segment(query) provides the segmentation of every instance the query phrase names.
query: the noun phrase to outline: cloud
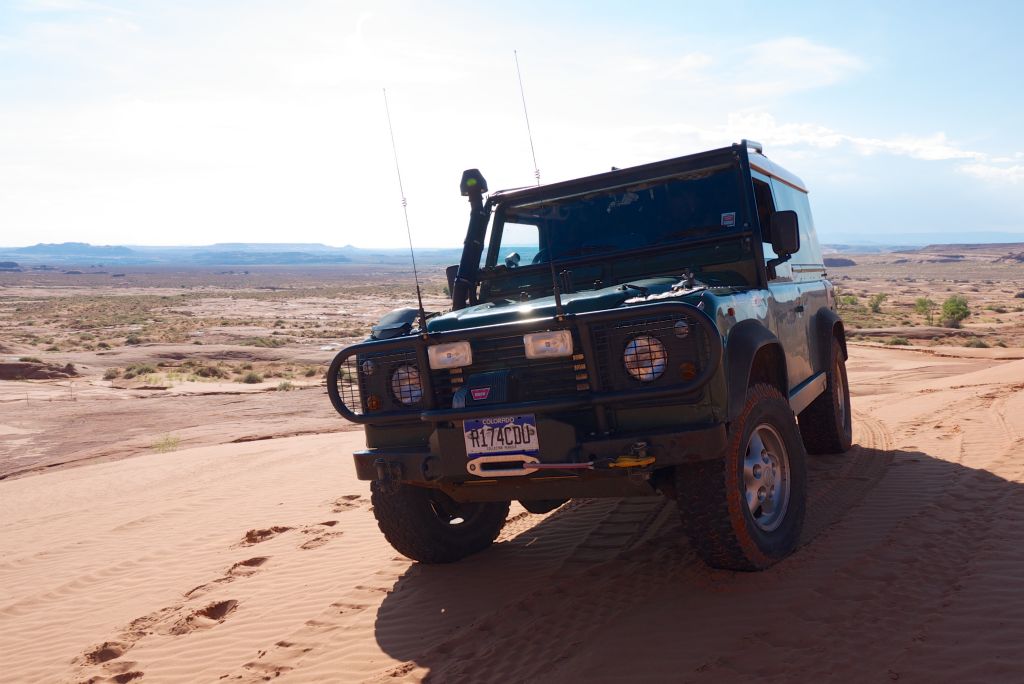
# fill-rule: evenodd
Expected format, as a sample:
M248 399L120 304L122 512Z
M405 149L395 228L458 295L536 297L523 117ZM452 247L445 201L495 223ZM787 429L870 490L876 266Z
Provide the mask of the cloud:
M920 135L900 135L887 138L861 135L840 131L821 124L806 122L780 122L770 113L763 111L732 112L722 123L708 125L692 124L677 124L661 127L647 127L636 132L635 137L644 147L664 146L666 140L672 140L677 148L697 150L720 146L746 138L760 141L769 150L785 149L789 157L806 157L816 151L845 151L862 156L890 155L930 162L967 162L954 167L956 171L988 181L1016 184L1024 181L1024 153L993 155L969 148L951 139L943 132Z
M996 182L1014 184L1024 184L1024 165L999 165L988 163L975 163L959 166L959 171L988 182Z
M758 43L745 48L725 52L713 50L693 51L658 57L651 56L637 57L635 53L610 57L607 70L633 78L647 80L662 86L664 81L675 81L682 85L700 89L691 94L717 102L728 101L734 105L741 100L752 102L778 98L794 93L833 85L867 68L861 58L838 48L814 42L803 37L785 37Z
M866 66L861 58L838 48L813 42L803 37L784 37L758 43L747 49L738 74L746 92L759 96L776 97L800 91L809 90L836 84L850 75L865 70Z

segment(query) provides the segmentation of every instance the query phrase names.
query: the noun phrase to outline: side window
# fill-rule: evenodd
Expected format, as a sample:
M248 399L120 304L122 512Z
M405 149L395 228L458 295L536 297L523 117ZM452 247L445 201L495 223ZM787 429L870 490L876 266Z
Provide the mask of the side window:
M807 193L773 178L771 182L777 210L795 210L798 216L800 235L800 249L792 257L788 264L791 268L794 280L814 280L824 276L824 268L822 254L815 230ZM766 252L771 249L768 245Z
M771 245L770 226L771 213L777 209L768 177L761 178L759 174L755 174L753 178L754 191L758 217L762 232L764 258L766 264L777 257ZM776 266L776 277L773 282L792 280L792 269L789 261Z

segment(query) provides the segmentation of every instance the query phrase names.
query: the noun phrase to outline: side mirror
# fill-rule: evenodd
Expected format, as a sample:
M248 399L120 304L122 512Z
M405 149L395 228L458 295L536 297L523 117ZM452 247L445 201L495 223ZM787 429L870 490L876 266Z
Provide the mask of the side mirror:
M507 268L512 269L518 267L520 263L521 259L521 255L517 252L513 251L505 257L504 261Z
M770 220L770 232L772 248L779 257L787 257L797 252L800 247L800 239L797 213L791 210L772 212Z
M446 275L449 294L454 292L455 280L457 276L459 268L458 264L450 266L446 267Z

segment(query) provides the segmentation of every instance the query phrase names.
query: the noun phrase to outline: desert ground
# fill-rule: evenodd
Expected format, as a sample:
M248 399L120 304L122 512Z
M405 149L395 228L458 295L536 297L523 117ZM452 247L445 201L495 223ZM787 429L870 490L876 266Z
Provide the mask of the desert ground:
M811 458L809 514L797 554L762 574L708 570L687 547L673 502L663 499L575 500L546 515L530 515L516 504L495 547L454 566L421 566L395 553L376 529L366 483L355 479L349 454L362 446L362 434L331 411L322 373L338 346L362 338L379 313L415 301L407 272L399 267L252 270L248 273L133 271L121 278L52 272L0 274L0 663L5 682L411 681L674 681L997 682L1024 680L1023 620L1018 607L1024 584L1024 315L1024 271L1013 251L947 250L850 256L854 264L830 269L850 331L849 370L855 416L855 447L846 454ZM938 318L944 299L964 296L971 314L951 328ZM432 277L426 287L428 309L443 306L443 281Z

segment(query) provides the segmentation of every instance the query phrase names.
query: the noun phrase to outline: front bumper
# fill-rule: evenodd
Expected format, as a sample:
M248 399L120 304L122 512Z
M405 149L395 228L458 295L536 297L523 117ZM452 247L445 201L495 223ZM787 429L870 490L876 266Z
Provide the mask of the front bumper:
M403 448L367 449L353 454L357 477L362 480L403 482L440 488L463 500L495 500L517 498L535 499L592 496L625 496L653 492L645 479L656 469L721 457L727 443L726 426L721 423L689 430L640 433L608 439L577 442L571 450L576 464L595 463L596 468L583 470L577 468L547 469L515 477L488 478L471 475L467 470L467 458L463 448ZM605 468L599 467L621 457L635 454L635 445L643 442L645 455L654 459L652 463L636 468ZM546 458L542 447L540 463L551 463L554 459Z

